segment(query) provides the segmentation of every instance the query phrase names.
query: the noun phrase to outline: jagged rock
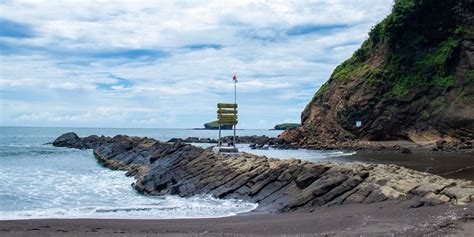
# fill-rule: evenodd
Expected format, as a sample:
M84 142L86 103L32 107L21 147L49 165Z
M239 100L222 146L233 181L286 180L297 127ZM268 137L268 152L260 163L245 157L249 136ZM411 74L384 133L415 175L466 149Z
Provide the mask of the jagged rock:
M75 134L66 134L59 137L55 145L83 149L78 144L86 143L94 147L94 156L106 167L128 171L126 175L132 175L136 178L133 186L138 192L151 195L160 195L171 194L183 196L190 196L198 194L210 194L219 198L236 198L259 203L259 208L279 211L310 210L319 206L340 205L350 203L370 203L379 202L389 199L412 199L422 205L436 205L444 203L463 204L473 201L474 187L471 181L454 180L415 171L394 165L380 165L357 163L337 163L324 162L314 163L297 159L287 160L273 159L244 153L239 156L230 156L215 154L210 150L197 147L179 141L174 143L165 143L153 139L133 137L119 135L112 138L92 136L78 140Z

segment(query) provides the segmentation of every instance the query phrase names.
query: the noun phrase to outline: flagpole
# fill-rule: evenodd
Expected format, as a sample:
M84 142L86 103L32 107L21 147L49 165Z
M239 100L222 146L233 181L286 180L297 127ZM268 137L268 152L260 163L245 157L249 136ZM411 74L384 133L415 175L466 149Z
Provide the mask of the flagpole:
M237 105L236 87L237 79L235 73L234 75L234 103L236 107ZM236 147L236 123L234 126L234 130L233 143L234 147ZM234 110L236 111L237 109L235 106Z

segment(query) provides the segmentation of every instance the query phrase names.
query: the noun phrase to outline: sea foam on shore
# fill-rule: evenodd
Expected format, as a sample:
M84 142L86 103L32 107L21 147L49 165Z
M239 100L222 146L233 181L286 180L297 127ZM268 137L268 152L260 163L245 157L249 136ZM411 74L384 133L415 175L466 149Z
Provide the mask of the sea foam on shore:
M185 198L168 195L160 197L155 197L140 195L129 185L135 180L124 175L125 171L112 171L99 165L93 155L91 150L78 150L55 147L43 144L52 140L56 134L55 129L40 128L40 130L31 128L2 128L0 135L0 220L48 218L118 218L141 219L186 218L230 216L255 209L257 204L235 200L219 200L208 195Z

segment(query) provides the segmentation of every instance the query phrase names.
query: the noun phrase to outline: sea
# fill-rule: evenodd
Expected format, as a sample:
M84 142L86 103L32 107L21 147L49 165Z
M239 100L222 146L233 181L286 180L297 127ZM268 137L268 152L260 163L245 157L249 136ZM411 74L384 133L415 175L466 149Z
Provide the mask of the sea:
M137 219L206 218L230 216L255 210L257 204L234 199L216 199L207 194L185 198L171 195L161 196L147 196L139 194L131 187L134 177L126 177L124 171L113 171L98 164L91 151L54 147L48 143L66 132L75 132L80 136L97 135L114 136L120 134L155 138L159 140L166 141L172 138L201 137L217 138L219 132L212 130L177 129L95 128L8 127L0 127L0 220L51 218L114 218ZM354 153L341 151L281 150L276 149L262 150L251 150L247 144L239 144L238 148L242 151L282 159L298 158L313 161L327 161L344 162L344 157ZM238 130L236 135L264 135L275 138L282 131L268 130ZM214 144L194 144L205 148ZM232 135L232 131L223 131L223 135Z

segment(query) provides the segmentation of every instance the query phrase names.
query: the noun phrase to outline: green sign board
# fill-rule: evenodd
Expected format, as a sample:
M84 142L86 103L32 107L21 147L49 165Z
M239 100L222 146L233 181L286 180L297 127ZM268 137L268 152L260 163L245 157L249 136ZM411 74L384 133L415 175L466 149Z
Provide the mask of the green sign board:
M218 109L217 113L220 114L236 114L238 113L237 110L233 109Z
M237 113L238 115L237 108L237 104L227 103L218 103L217 108L218 106L217 116L219 125L236 125L238 122L238 118Z
M237 120L237 115L235 115L229 114L231 115L223 114L218 114L217 118L220 120L222 119L223 120L228 119L233 120Z
M217 107L220 108L231 108L235 109L237 108L237 104L225 103L218 103Z
M220 120L217 122L221 125L235 125L239 122L236 120Z

